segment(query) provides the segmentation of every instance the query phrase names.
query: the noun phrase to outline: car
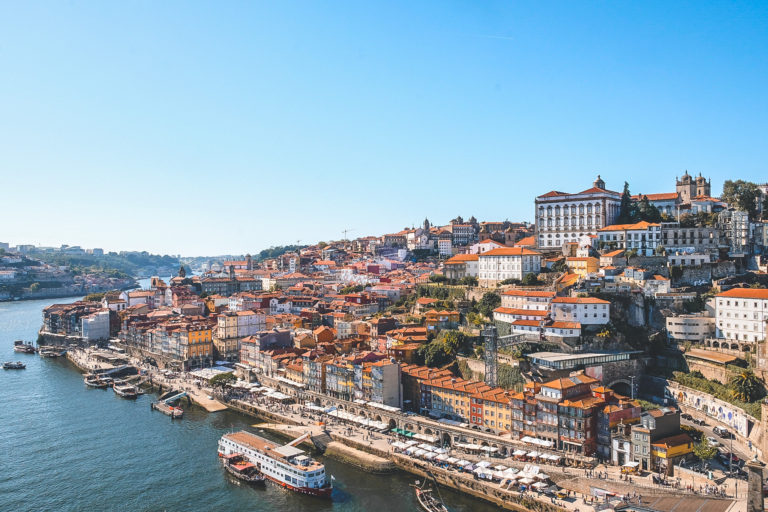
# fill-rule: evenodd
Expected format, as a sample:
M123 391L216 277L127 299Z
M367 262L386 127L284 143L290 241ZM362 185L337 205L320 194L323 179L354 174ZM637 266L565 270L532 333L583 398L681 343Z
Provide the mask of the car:
M728 429L717 426L716 425L713 429L714 433L722 438L726 438L726 439L730 438L731 434L729 430Z
M720 442L715 438L711 436L706 437L706 438L710 445L715 447L720 446Z
M683 413L682 415L681 413L681 418L691 421L693 420L693 416L691 414L687 413Z
M729 465L729 459L730 457L730 462L734 467L738 467L738 466L741 461L735 454L728 452L722 452L718 455L722 463L727 466Z

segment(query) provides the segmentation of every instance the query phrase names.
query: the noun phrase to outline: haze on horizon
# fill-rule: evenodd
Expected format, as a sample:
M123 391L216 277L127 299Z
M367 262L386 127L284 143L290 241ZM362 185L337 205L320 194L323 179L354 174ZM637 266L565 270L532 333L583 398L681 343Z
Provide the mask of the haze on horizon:
M5 2L0 7L0 106L0 170L5 215L0 241L190 255L253 253L268 246L342 238L344 228L351 236L378 235L429 220L441 225L457 215L485 220L532 220L534 197L549 190L583 191L600 173L610 189L620 190L627 179L634 194L670 191L683 171L711 177L715 195L727 178L766 182L768 3L644 3L374 2L261 2Z

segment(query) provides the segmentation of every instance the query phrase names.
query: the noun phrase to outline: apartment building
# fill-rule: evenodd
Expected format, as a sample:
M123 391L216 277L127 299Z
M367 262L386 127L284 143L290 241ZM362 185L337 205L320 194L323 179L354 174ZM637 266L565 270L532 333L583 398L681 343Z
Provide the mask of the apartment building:
M716 334L718 338L724 338L728 340L746 341L755 343L765 340L766 330L766 322L768 318L768 290L764 289L740 288L735 288L719 293L715 298Z
M511 248L500 248L491 250L479 255L478 259L479 285L485 287L494 286L507 279L515 279L522 280L529 272L537 276L541 270L541 252L519 247Z
M610 302L594 297L557 297L552 300L551 307L551 316L554 321L577 322L582 326L587 325L601 325L610 322Z

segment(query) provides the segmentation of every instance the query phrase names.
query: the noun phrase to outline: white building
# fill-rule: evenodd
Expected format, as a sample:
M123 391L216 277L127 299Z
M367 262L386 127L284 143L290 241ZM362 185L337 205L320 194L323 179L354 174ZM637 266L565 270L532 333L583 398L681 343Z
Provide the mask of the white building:
M707 338L711 338L715 333L715 318L707 315L699 314L685 314L687 315L670 316L666 318L666 328L669 339L679 342L689 341L699 343L703 343Z
M598 235L599 241L605 246L617 249L636 250L639 255L646 256L653 256L657 247L661 242L661 225L658 223L649 223L644 221L633 224L620 224L607 226L598 230Z
M544 335L552 337L579 337L581 334L581 324L578 322L554 321L544 326Z
M110 315L109 310L103 310L91 314L81 318L81 328L82 338L88 342L108 339L110 334Z
M765 340L765 325L768 318L768 290L764 289L738 288L733 288L717 295L715 303L716 331L717 337L732 340L759 342Z
M505 245L495 241L491 239L487 239L476 243L469 247L469 254L481 254L490 250L505 247Z
M479 269L478 270L479 259L477 254L458 254L445 261L444 266L444 273L447 278L458 280L464 277L478 277Z
M254 335L260 331L266 330L266 314L247 310L248 311L237 311L237 338Z
M518 289L506 290L501 295L501 306L506 308L549 311L551 302L555 297L556 293L552 291L526 290Z
M678 207L680 203L680 198L678 192L674 192L670 193L642 194L632 196L632 201L639 202L644 197L646 197L651 205L656 207L661 214L665 214L671 217L676 218L678 214Z
M594 297L558 297L552 300L551 307L551 316L554 321L559 322L577 322L582 325L599 325L608 323L610 320L610 302Z
M675 266L699 266L705 263L711 263L711 257L710 253L694 253L676 252L673 254L668 254L667 258L670 265Z
M597 230L609 225L613 224L619 213L621 193L606 190L604 181L598 177L591 188L574 194L556 191L549 192L536 198L535 204L537 247L542 248L560 248L565 242L576 242L581 237L588 234L597 234Z
M509 279L516 279L521 280L529 273L536 275L541 271L541 254L536 251L519 247L492 249L478 256L479 286L494 286L502 281Z

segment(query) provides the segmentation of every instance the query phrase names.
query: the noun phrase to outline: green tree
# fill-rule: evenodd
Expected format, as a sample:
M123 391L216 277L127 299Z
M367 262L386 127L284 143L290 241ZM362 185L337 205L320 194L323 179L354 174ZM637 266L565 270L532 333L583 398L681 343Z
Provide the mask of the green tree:
M493 310L496 309L501 303L501 299L499 295L493 292L486 292L482 297L480 301L477 306L478 312L488 318L492 318Z
M524 276L522 280L522 284L526 286L531 286L535 285L540 284L540 282L535 274L531 273L529 273Z
M459 284L465 286L473 286L473 287L478 285L478 281L477 277L471 276L466 276L459 280Z
M718 451L716 447L712 446L709 442L705 436L699 443L695 444L693 449L694 453L699 459L704 461L709 460L713 458L717 455Z
M444 283L449 280L448 279L445 275L439 274L434 274L429 276L429 278L430 282L437 283Z
M635 205L632 200L629 188L629 184L625 181L623 192L621 198L619 214L616 220L616 224L629 224L634 222L636 217Z
M636 220L651 222L661 222L661 215L659 211L655 206L651 204L646 195L643 195L636 205Z
M452 361L453 359L445 350L444 344L436 340L420 347L419 351L424 360L424 365L431 367L440 367L445 365Z
M237 379L232 372L227 372L218 374L211 378L209 382L213 387L222 387L222 388L235 382Z
M757 215L758 205L758 200L760 196L760 191L756 184L742 180L726 180L723 185L723 191L721 199L739 210L748 212L751 219L755 219Z
M751 369L746 369L731 378L732 392L736 399L746 402L753 402L764 395L764 387L758 378Z
M83 300L86 301L95 302L99 302L104 298L105 294L104 292L100 293L92 293L85 296Z
M499 386L505 389L515 389L524 383L525 381L518 367L514 367L510 365L501 363L498 367L497 381Z

